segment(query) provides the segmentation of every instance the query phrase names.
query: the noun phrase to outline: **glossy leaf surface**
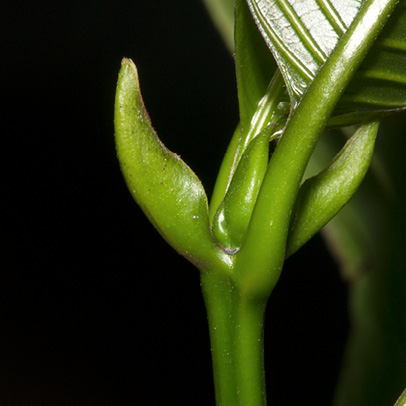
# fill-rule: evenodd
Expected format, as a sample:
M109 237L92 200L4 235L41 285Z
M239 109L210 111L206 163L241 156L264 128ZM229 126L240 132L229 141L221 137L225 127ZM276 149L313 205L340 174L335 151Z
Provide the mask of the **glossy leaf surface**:
M240 123L233 136L222 163L216 183L210 205L210 217L212 218L219 205L223 199L242 155L254 137L266 128L270 122L279 120L275 112L277 108L279 97L282 92L283 81L279 74L276 81L272 79L277 66L254 22L250 13L246 0L235 0L235 57L240 119Z
M210 205L211 218L224 198L239 164L240 160L250 144L256 136L267 129L271 130L272 135L269 140L276 138L278 135L276 131L280 129L282 124L287 117L288 111L279 109L280 96L285 94L283 80L278 70L267 88L265 93L257 103L248 124L244 129L241 122L235 132L223 160L216 183Z
M274 58L267 48L266 44L259 31L250 13L246 0L236 0L235 7L235 56L236 70L240 116L240 121L242 128L246 131L256 110L259 102L265 94L270 81L277 67Z
M213 222L213 233L219 243L229 251L234 252L240 247L249 223L263 177L267 169L269 157L269 147L270 129L256 137L250 144L241 159L226 195L216 212Z
M359 187L369 167L374 148L375 140L380 122L374 121L361 126L327 168L317 175L305 181L299 191L289 233L287 248L287 256L291 255L302 246L336 215L351 198Z
M211 236L208 218L208 211L206 195L200 181L188 166L175 154L169 151L158 138L152 126L141 96L136 68L132 60L124 59L119 76L116 95L115 116L116 147L122 171L128 187L132 195L152 223L162 235L177 251L199 267L210 265L222 252Z
M357 16L365 1L357 0L248 0L251 11L264 38L276 59L286 82L293 105L298 103L321 67L330 56L340 39ZM383 111L406 107L406 72L400 68L406 63L405 8L406 2L403 0L370 52L359 70L355 75L344 96L336 108L335 115L341 116L335 120L335 124L345 124L362 121L364 117L359 111Z
M406 223L405 212L404 164L405 160L404 137L404 114L399 114L388 122L393 128L384 127L380 130L382 136L376 147L383 162L391 168L389 175L372 177L377 165L375 153L370 172L361 189L336 217L323 228L323 234L345 278L351 282L349 293L351 319L354 325L346 354L344 368L334 406L355 406L378 403L392 405L404 386L406 361L404 347L405 337L405 278L404 265L406 261L404 228ZM405 66L403 41L406 37L402 32L402 26L406 27L403 16L406 3L402 0L395 11L383 32L391 32L392 40L376 42L362 66L371 69L369 58L373 59L373 51L386 42L386 51L392 54L386 61L396 64L401 77ZM346 103L355 103L350 109L352 122L362 121L366 114L361 110L354 115L354 109L373 109L372 105L364 104L349 92L349 98L339 103L333 124L343 123L342 114L346 113ZM390 186L393 181L396 198L392 202L384 193ZM321 140L330 149L336 138L327 133ZM385 85L386 81L374 74L375 80L365 77L372 84ZM317 170L322 170L326 165L324 155L315 157L316 162L322 161ZM391 97L404 88L402 84L393 86ZM361 85L359 77L351 82L351 87ZM386 64L382 63L380 73L388 71ZM344 0L343 4L350 4L350 0ZM321 4L329 4L325 1L317 1ZM382 369L389 373L382 374ZM303 3L307 0L297 0Z

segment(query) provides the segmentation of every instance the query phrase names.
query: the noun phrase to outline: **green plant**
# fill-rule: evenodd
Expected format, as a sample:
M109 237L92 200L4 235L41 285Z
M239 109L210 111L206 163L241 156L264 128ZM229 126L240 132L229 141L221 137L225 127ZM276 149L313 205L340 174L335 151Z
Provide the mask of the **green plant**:
M165 148L154 131L142 100L136 67L131 60L124 59L118 80L115 113L116 144L123 175L134 198L156 228L169 243L201 271L201 283L209 321L217 405L265 405L266 399L263 360L263 320L267 301L281 273L285 259L299 249L343 208L358 189L369 167L380 122L384 116L406 107L406 42L405 38L406 2L395 0L336 1L252 0L235 0L235 53L240 120L226 153L209 204L203 187L195 174L178 156ZM353 253L348 248L359 232L355 222L344 219L329 225L329 240L341 255L347 270L354 266L354 261L368 254L362 244L355 245ZM322 158L315 148L323 143L330 145L329 138L321 135L331 127L341 128L350 138L331 162L315 176L307 178L306 171L309 165L318 166ZM348 385L343 385L336 404L362 404L372 391L369 386L356 391ZM230 2L207 2L210 7L224 7L220 26L229 18ZM398 374L394 387L399 393L398 382L406 379L406 368L395 362ZM362 220L362 214L355 209L355 217ZM396 356L405 359L404 351Z

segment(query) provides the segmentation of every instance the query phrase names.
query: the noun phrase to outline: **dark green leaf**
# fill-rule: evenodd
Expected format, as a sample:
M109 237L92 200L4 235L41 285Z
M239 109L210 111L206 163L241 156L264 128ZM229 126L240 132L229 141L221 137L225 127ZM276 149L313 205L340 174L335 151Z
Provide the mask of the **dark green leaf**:
M342 36L347 30L358 14L364 3L360 0L308 0L304 1L288 0L248 0L251 11L264 38L276 59L286 82L292 102L292 109L298 103L319 71L331 54ZM406 13L405 0L402 1L386 28L381 34L377 43L370 52L349 86L334 114L340 116L335 119L334 124L342 125L361 121L365 116L362 112L395 110L406 106L406 73L404 69L406 54Z
M376 111L387 110L394 110L396 109L406 107L406 1L402 0L363 62L336 108L336 114L355 111L356 110L372 110Z

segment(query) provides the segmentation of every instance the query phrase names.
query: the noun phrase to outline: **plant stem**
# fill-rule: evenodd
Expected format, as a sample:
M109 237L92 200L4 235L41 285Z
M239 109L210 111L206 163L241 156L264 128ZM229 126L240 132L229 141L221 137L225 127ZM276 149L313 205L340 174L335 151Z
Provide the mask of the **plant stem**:
M263 361L263 320L266 302L251 300L240 295L230 278L221 273L211 270L201 272L201 284L207 311L210 333L216 402L216 406L266 406L266 400L265 379Z
M201 286L208 316L212 361L216 401L217 406L228 406L237 405L237 398L233 359L234 359L233 348L233 332L235 324L234 313L234 298L233 287L229 278L222 273L210 271L201 271Z
M266 406L263 360L263 321L266 302L276 283L283 266L290 219L303 174L317 141L343 92L399 0L370 0L365 3L356 19L338 44L333 53L320 70L305 94L290 116L281 139L269 163L244 241L227 271L220 269L203 270L201 283L208 315L211 341L216 400L218 406ZM234 159L239 153L240 139L236 140L240 134L236 132L225 163L222 167L218 192L212 200L212 214L226 191L230 174L234 172ZM269 100L273 100L273 92L269 92Z
M235 342L236 361L237 393L238 393L239 405L256 405L254 406L266 405L266 395L265 382L263 337L264 333L263 325L266 301L258 301L249 299L239 296Z

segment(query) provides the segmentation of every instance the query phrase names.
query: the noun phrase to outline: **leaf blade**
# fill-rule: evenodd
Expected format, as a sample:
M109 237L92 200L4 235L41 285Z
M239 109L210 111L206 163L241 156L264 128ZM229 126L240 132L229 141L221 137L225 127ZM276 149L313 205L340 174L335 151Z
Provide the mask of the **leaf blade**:
M293 254L323 227L347 204L361 184L369 167L379 126L379 121L371 121L360 126L359 130L347 142L345 146L334 159L331 164L317 175L305 181L300 187L291 222L287 246L287 257Z
M340 40L367 1L355 0L350 1L332 0L248 0L249 6L260 31L277 61L287 85L293 108L297 105L325 62L330 56ZM383 112L406 108L406 72L402 68L406 63L406 2L403 0L380 36L378 42L374 45L348 87L342 99L338 104L334 114L334 124L346 125L361 121L372 112Z
M162 144L152 126L143 102L139 86L137 70L134 63L128 59L123 59L117 86L115 110L115 136L117 153L124 178L134 199L144 212L150 221L169 244L199 268L208 267L212 263L224 259L224 253L218 246L211 236L208 215L208 207L206 195L200 181L190 168L175 154L171 152Z

